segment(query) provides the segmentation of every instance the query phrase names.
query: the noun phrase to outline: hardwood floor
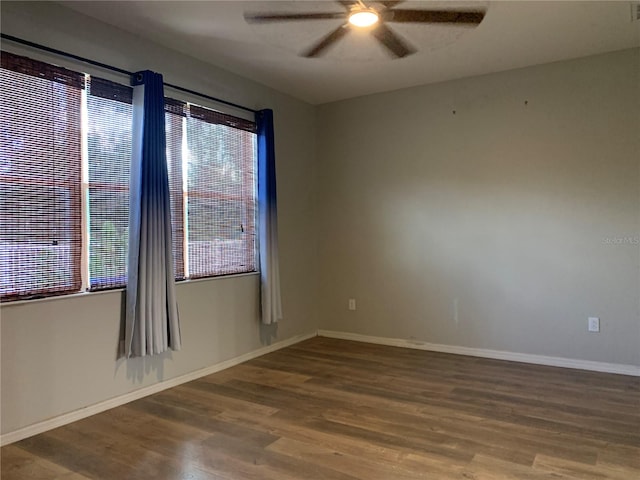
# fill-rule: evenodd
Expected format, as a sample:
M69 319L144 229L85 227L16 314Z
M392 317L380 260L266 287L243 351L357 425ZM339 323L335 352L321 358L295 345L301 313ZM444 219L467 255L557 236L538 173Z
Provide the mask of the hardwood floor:
M348 480L459 479L464 480L521 479L640 480L640 378L531 365L373 345L318 337L232 368L2 448L1 478L5 480L46 479L84 480L89 479L227 479L325 479Z

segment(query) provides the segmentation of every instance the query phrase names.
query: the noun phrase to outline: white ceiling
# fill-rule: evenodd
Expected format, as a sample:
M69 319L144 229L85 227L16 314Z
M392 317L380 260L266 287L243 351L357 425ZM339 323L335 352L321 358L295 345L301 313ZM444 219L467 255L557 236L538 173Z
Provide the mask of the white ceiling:
M476 28L434 25L392 24L388 25L417 49L417 53L401 59L392 59L370 35L351 32L320 58L303 58L297 55L340 24L340 20L295 21L273 24L247 24L242 16L246 12L290 12L345 11L339 3L330 1L258 2L232 1L106 1L62 1L65 6L156 42L254 80L313 104L319 104L368 94L534 65L640 46L640 21L632 21L633 1L508 1L454 2L406 1L395 8L419 8L480 6L487 9L486 19Z

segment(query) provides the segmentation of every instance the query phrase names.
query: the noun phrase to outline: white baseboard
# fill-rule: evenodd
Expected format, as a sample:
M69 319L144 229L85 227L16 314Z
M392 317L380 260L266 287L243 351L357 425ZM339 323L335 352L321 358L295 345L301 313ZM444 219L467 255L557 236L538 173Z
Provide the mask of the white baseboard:
M154 384L74 411L39 422L2 435L0 437L0 447L82 419L167 389L220 371L266 354L300 342L316 336L316 332L300 335L283 340L211 366Z
M640 376L640 366L599 362L584 360L502 351L431 343L402 339L371 336L353 333L323 330L318 330L318 336L400 347L439 352L519 362L592 371L636 376Z

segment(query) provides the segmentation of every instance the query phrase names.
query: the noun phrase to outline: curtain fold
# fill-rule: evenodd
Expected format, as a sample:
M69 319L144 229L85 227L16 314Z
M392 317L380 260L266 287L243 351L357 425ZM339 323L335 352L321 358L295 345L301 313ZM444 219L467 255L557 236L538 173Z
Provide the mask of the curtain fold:
M123 356L132 357L159 354L169 349L179 350L181 346L180 324L176 299L173 263L170 201L166 151L163 82L162 75L149 71L133 74L131 81L133 88L133 143L130 192L128 275L126 293L126 312Z
M279 270L277 213L276 180L273 111L267 108L256 113L257 134L258 138L257 148L258 154L258 183L259 249L261 304L261 321L265 324L275 323L282 319L282 311Z

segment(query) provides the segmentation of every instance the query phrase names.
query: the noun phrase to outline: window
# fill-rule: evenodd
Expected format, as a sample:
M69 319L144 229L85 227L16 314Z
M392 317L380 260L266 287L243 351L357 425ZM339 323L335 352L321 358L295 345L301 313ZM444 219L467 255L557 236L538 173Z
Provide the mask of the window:
M132 88L91 76L88 81L88 92L86 103L87 168L88 174L84 184L88 207L89 286L92 290L122 286L126 284L126 269L128 240L129 182L132 141Z
M165 120L166 148L169 182L172 225L172 234L175 278L180 280L185 278L184 259L184 206L183 183L183 119L186 115L186 103L165 98Z
M0 201L0 295L3 300L43 294L50 295L78 291L81 287L82 224L81 219L81 135L80 123L83 75L71 71L3 52L0 74L0 144L0 187L3 195Z
M192 278L252 271L256 270L255 259L255 173L256 145L255 124L197 106L191 105L186 120L186 156L187 168L185 197L187 208L187 272Z
M0 214L0 270L2 278L0 297L6 300L118 287L126 285L130 165L132 137L132 88L124 85L2 52L0 111L2 151L0 170L1 201ZM192 104L165 98L165 125L171 206L175 276L178 280L256 271L256 138L255 123Z

